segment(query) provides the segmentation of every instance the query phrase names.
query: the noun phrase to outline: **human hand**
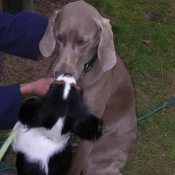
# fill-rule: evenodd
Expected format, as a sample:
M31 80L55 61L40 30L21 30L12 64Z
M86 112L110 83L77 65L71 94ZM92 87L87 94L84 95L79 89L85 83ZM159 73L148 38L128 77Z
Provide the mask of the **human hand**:
M34 95L40 97L44 96L47 92L48 91L51 84L55 79L53 78L43 78L41 79L40 79L30 83L22 84L20 86L21 93L23 97L30 96L30 95Z

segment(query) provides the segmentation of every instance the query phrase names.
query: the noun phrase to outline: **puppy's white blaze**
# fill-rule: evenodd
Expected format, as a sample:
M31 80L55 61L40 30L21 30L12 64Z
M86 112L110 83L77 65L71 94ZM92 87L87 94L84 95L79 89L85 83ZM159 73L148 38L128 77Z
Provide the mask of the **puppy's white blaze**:
M63 75L65 74L61 75L55 80L61 81L60 80L66 81L64 82L67 84L71 84L72 83L76 84L76 82L74 78L75 77L65 76Z
M65 82L65 86L63 95L63 99L67 99L67 97L71 88L70 85L70 84L74 83L75 85L76 83L75 79L71 76L65 76L63 75L65 74L61 75L56 79L58 81L63 80Z
M64 92L63 95L63 99L67 99L67 97L71 88L70 84L65 84Z
M64 120L63 116L62 118L58 119L57 123L53 126L51 130L48 130L44 128L35 128L29 129L24 125L21 124L18 132L13 142L13 147L16 152L20 151L27 155L27 159L32 162L35 161L40 162L41 168L45 169L46 174L48 174L48 163L49 157L50 157L55 153L59 152L60 151L64 148L68 141L70 137L70 133L69 133L65 135L61 135L61 131L63 126ZM21 122L16 122L18 123L14 126L16 127Z

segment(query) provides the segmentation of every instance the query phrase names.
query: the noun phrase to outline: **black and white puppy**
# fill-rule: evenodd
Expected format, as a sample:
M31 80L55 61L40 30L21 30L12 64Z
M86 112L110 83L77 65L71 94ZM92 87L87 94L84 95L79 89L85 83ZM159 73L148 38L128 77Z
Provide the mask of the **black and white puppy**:
M17 122L16 126L20 125L16 136L13 141L13 147L17 154L16 167L17 165L18 175L66 175L69 169L71 161L71 154L70 147L68 143L70 139L72 133L79 136L81 138L89 140L94 140L98 139L101 135L102 126L100 120L96 117L89 113L88 113L87 109L83 103L82 96L83 95L82 90L76 83L75 79L73 78L71 74L66 73L66 74L59 76L55 82L51 84L50 88L48 92L45 97L41 98L33 98L25 102L22 106L19 113L19 122Z

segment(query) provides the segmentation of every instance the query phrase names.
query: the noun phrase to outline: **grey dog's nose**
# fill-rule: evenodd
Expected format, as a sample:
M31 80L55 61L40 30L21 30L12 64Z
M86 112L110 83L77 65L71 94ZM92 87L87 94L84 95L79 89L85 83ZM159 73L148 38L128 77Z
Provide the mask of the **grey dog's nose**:
M72 77L72 74L70 73L66 73L62 76L71 77Z

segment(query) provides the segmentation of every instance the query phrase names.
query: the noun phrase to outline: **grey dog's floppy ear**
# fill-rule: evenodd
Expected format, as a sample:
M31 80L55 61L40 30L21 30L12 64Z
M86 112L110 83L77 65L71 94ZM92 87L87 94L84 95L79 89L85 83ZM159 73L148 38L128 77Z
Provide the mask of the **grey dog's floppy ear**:
M49 20L49 22L44 35L39 44L39 48L42 55L46 57L50 56L54 50L55 49L56 41L53 31L54 23L55 25L55 20L59 12L59 10L58 10L56 11L55 11Z
M113 38L113 33L111 29L110 21L108 19L104 18L101 19L103 20L94 20L96 21L98 26L100 27L101 31L99 35L99 42L98 53L98 57L102 66L104 72L108 71L109 70L114 67L117 61L117 59L114 45Z

